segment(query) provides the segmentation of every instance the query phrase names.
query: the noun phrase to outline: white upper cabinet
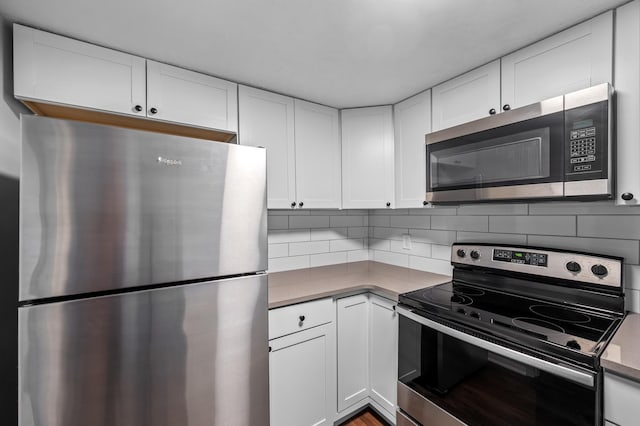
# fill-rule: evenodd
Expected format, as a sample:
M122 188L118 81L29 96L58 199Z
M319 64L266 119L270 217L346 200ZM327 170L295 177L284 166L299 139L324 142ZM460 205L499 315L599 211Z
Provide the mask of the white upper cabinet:
M432 131L436 131L488 116L499 111L501 106L500 99L500 60L499 59L432 88Z
M14 24L14 94L18 99L41 101L82 107L131 115L145 116L146 106L146 92L145 59L102 47Z
M522 49L502 58L502 104L515 108L602 83L612 83L613 13L609 11L590 20Z
M261 90L240 85L239 90L239 144L263 147L267 149L267 207L273 209L291 208L296 203L295 192L295 158L294 135L294 102L292 98Z
M427 90L404 101L394 106L395 153L395 184L396 208L407 208L422 207L426 191L426 160L425 135L431 131L431 90Z
M295 109L295 179L297 206L305 208L331 208L336 209L341 207L341 154L340 123L338 110L324 106L296 99L294 103Z
M147 60L147 115L151 118L197 126L237 132L237 84L206 75L149 60Z
M616 203L620 205L636 205L640 204L640 149L640 6L640 2L638 0L626 4L617 9L616 13L615 40L615 73L614 78L616 109L617 176L616 187ZM622 199L623 194L629 200Z
M394 142L392 110L391 106L372 107L342 110L342 169L343 191L343 208L382 208L394 206Z

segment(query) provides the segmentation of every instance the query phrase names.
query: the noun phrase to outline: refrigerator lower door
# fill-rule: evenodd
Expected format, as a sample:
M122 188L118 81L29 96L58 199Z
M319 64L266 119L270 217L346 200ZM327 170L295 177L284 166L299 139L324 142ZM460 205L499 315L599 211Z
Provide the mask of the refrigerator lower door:
M156 426L269 425L268 374L267 275L246 277L19 308L19 425L56 426Z
M139 286L236 275L267 269L266 151L260 148L34 116L22 116L20 203L20 297L22 301Z

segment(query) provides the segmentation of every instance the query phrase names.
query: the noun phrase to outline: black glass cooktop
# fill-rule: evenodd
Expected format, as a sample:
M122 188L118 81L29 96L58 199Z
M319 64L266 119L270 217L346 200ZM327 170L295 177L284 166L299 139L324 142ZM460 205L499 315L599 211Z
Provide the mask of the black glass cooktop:
M536 342L536 349L558 354L573 359L587 359L588 364L592 364L602 351L609 336L617 326L620 320L619 316L611 315L595 310L574 306L567 306L478 286L453 281L436 286L407 293L400 296L400 302L422 311L466 326L489 331L495 334L506 337L510 340L531 346L531 342Z

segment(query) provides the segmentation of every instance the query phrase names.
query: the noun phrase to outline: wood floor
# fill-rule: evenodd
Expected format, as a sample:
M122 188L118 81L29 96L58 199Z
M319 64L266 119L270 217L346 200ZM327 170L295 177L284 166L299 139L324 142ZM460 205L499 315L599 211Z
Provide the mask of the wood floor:
M370 409L366 409L355 416L351 418L340 426L388 426L388 423L377 414Z

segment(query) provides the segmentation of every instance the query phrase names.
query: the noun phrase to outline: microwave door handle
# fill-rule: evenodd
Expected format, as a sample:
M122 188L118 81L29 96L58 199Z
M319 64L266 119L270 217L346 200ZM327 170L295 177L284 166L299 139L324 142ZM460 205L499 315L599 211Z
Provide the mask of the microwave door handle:
M593 388L595 382L594 375L571 368L543 360L517 351L509 348L498 345L430 320L415 313L399 305L396 310L399 314L422 325L430 328L447 335L475 346L524 364L555 375L579 384Z

